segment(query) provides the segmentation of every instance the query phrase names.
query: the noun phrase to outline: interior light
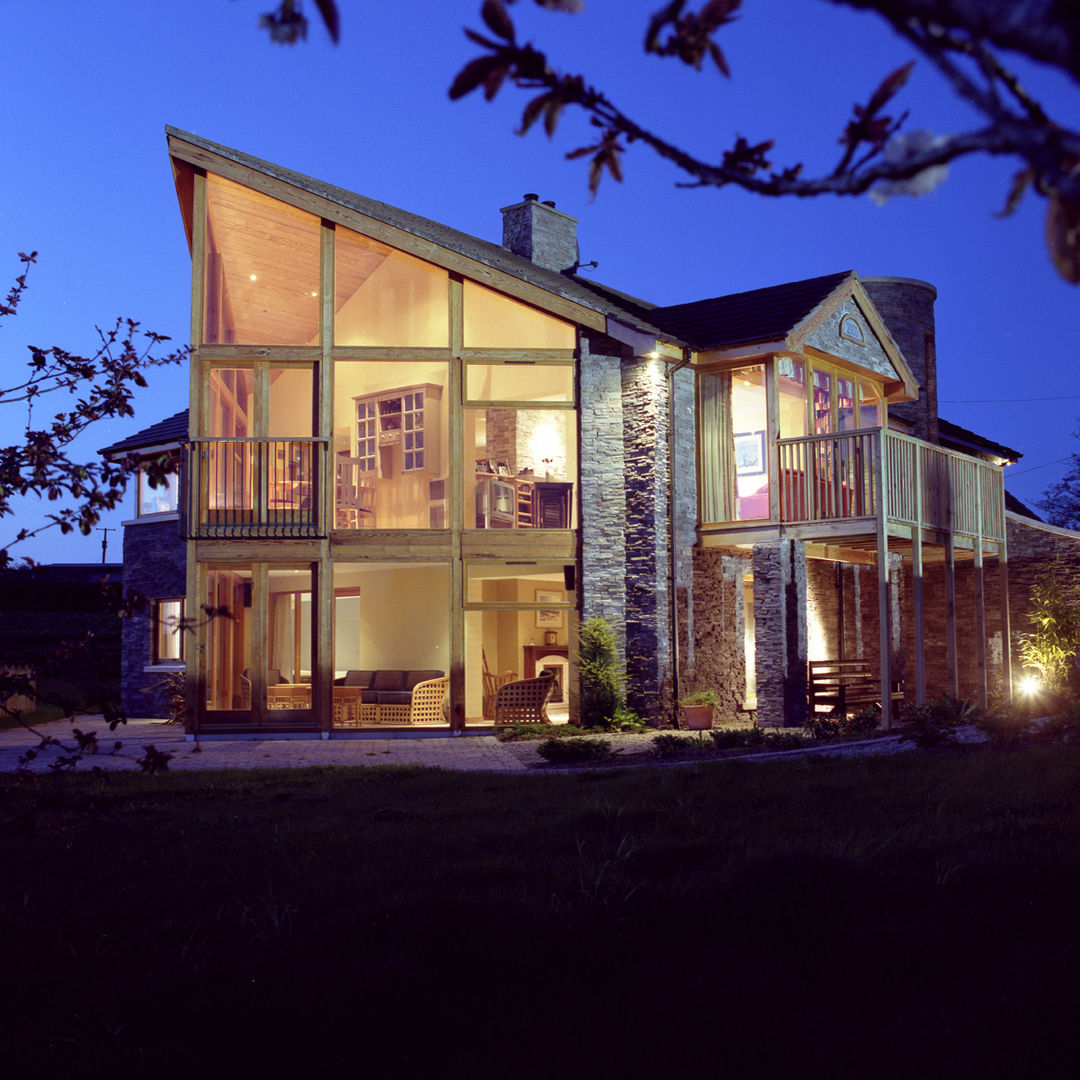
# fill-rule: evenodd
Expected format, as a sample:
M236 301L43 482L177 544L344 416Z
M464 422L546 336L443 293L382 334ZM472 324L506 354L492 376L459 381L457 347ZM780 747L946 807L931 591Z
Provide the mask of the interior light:
M318 296L318 292L316 291L312 291L309 295L313 298L317 298Z
M257 280L257 275L253 273L249 275L249 279L253 282Z

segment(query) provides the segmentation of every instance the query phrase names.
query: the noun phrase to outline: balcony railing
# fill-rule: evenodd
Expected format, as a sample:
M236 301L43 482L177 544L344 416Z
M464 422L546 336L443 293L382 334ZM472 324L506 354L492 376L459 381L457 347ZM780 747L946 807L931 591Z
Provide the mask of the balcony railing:
M858 431L778 440L779 498L781 522L801 524L883 516L886 521L994 542L1003 542L1005 531L1004 487L1001 467L885 429L866 429Z
M187 508L188 534L194 538L272 537L293 538L323 536L322 509L325 497L326 441L309 438L285 439L245 438L194 438L187 448Z

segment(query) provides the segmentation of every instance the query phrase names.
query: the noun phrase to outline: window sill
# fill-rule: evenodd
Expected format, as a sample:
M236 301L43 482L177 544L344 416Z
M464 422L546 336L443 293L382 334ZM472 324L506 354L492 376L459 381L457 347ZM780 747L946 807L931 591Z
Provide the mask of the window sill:
M186 664L182 661L166 661L155 664L148 664L143 666L143 673L160 673L177 672L184 673L186 670Z
M145 523L156 523L164 521L174 520L178 521L181 513L177 510L151 514L141 515L135 518L121 521L121 526L125 527L137 525Z

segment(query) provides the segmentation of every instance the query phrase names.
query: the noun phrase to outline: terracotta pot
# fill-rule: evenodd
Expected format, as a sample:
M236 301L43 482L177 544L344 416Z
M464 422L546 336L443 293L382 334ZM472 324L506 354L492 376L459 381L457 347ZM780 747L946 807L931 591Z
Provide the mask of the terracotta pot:
M682 707L686 722L689 730L703 730L712 729L713 723L714 707L710 705L696 706L683 705Z

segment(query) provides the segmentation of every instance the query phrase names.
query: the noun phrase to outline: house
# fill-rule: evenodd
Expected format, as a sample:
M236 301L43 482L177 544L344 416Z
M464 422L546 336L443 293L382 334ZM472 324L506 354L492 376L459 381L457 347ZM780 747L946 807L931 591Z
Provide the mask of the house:
M808 660L861 660L885 697L921 700L951 689L982 697L1011 678L1008 547L1012 541L1001 468L1017 454L937 417L932 285L848 272L661 308L579 276L576 219L531 194L504 209L500 246L169 127L167 141L193 263L191 393L188 412L110 448L109 453L181 453L182 496L128 523L125 571L158 607L132 632L130 678L187 665L190 732L320 732L423 721L461 731L490 722L487 673L551 671L565 707L576 685L575 642L580 620L603 615L623 633L631 707L659 724L674 723L678 696L696 684L719 687L727 715L754 712L763 724L800 723L808 711ZM167 614L186 613L191 629L169 638ZM418 717L413 683L434 694Z

